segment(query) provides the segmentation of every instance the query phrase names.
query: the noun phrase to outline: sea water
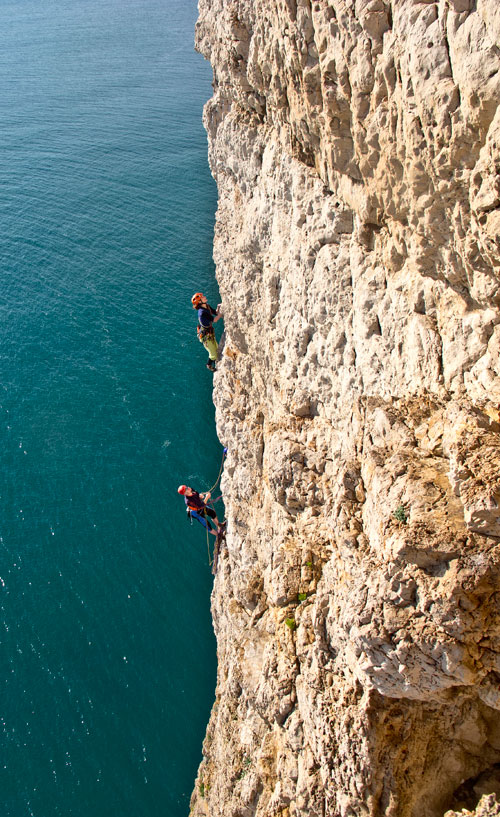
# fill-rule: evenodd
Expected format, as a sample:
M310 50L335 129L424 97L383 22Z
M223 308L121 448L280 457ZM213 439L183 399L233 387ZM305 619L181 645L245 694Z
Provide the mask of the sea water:
M178 483L206 490L217 477L222 451L215 434L211 374L205 367L206 354L197 340L190 296L199 289L217 304L211 248L216 191L208 170L206 137L201 124L202 106L211 93L211 69L193 47L197 0L4 0L0 12L0 251L1 255L0 438L0 813L5 817L186 817L215 683L215 648L209 605L211 582L205 531L187 521Z

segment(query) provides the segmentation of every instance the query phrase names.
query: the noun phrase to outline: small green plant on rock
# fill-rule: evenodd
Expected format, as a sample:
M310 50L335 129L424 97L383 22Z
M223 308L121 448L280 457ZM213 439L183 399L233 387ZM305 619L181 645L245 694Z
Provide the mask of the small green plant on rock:
M406 523L408 518L407 511L404 505L400 504L398 507L394 512L394 517L399 521L403 523Z
M238 776L237 779L240 780L244 778L248 772L252 762L251 758L247 756L245 756L243 760L243 767Z
M205 787L203 782L200 782L199 787L199 793L202 798L204 798L205 794Z
M295 630L297 626L294 618L292 617L290 618L286 618L285 621L286 626L292 631L294 631Z
M298 594L298 601L301 602L305 601L307 597L307 593L306 593L303 592Z

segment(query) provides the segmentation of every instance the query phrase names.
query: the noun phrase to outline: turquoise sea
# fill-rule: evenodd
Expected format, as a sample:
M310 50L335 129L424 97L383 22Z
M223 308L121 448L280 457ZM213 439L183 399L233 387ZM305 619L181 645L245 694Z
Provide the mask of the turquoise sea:
M211 248L216 192L208 171L206 137L201 124L202 106L211 93L211 69L193 49L196 0L4 0L0 12L0 208L1 212L0 479L0 800L2 817L186 817L215 685L215 646L209 608L211 580L204 529L188 523L177 487L182 481L206 490L217 476L222 451L215 434L210 372L205 369L205 353L197 340L190 294L201 289L217 304Z

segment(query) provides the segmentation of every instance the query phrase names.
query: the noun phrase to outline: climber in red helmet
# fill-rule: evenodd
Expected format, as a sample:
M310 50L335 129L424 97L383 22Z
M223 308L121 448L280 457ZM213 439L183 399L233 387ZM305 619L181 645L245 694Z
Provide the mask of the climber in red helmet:
M200 493L185 485L180 485L177 492L183 496L187 509L188 516L197 520L212 534L216 536L221 527L215 511L206 504L212 496L210 492ZM216 530L212 529L211 524L216 524Z

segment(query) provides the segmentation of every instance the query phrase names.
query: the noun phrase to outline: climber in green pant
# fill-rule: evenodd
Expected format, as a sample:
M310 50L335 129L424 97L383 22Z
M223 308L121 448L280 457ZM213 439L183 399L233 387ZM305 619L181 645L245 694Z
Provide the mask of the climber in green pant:
M198 326L197 330L199 339L207 350L209 357L206 365L211 371L215 371L218 352L218 346L213 326L222 316L221 311L220 303L215 311L209 304L203 294L198 292L194 294L191 300L193 307L198 313Z

